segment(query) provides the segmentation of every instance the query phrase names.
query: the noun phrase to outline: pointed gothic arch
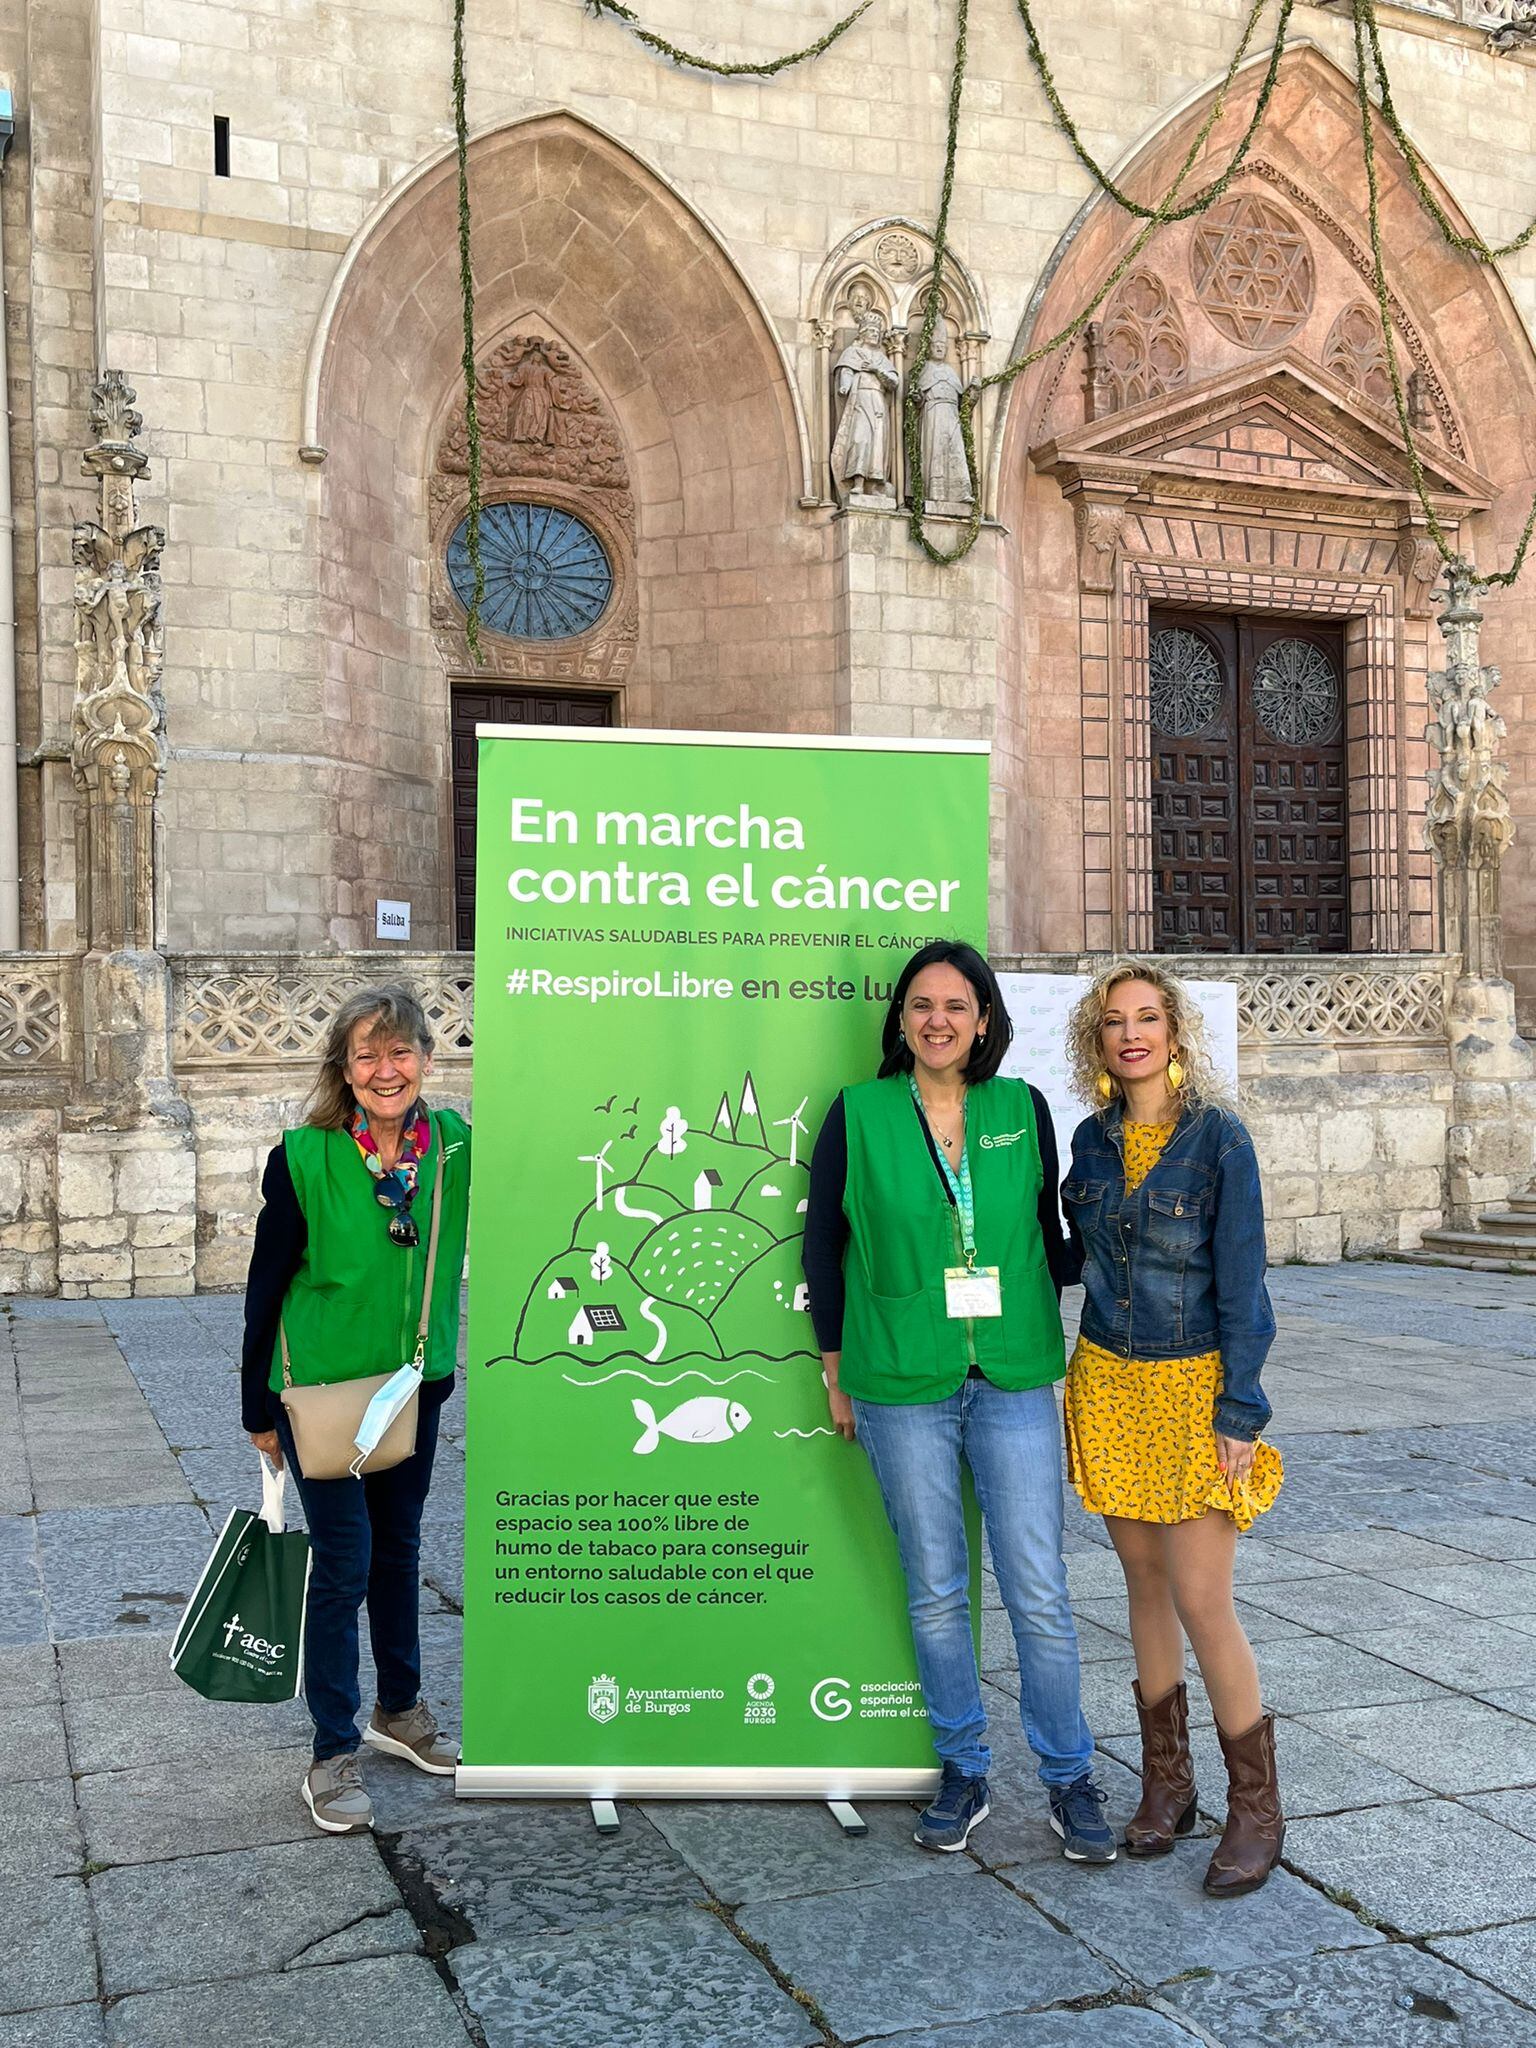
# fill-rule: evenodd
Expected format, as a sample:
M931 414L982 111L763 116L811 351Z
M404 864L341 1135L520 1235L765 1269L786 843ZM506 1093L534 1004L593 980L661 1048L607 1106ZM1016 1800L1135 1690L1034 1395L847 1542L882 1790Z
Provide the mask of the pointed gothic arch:
M549 646L498 638L487 673L513 684L555 681L604 694L623 723L818 731L836 726L837 624L832 539L800 530L793 515L807 488L809 439L784 349L755 294L711 227L660 173L586 120L561 111L508 122L477 135L470 148L478 358L482 377L514 332L569 351L569 370L546 358L572 433L597 432L614 444L609 465L519 459L503 434L491 485L595 532L612 566L614 598L592 628L561 632ZM326 670L317 692L348 768L345 795L361 839L358 873L400 871L389 836L402 803L435 821L412 823L412 888L426 944L447 940L453 867L449 777L452 687L474 676L443 570L443 424L462 397L456 165L448 150L415 169L373 214L345 256L317 325L306 379L304 429L321 579Z
M1373 294L1354 85L1313 45L1288 50L1265 124L1219 215L1167 228L1147 247L1189 344L1187 383L1130 409L1124 424L1141 438L1116 475L1056 459L1088 420L1092 363L1082 343L1019 379L997 436L999 516L1015 537L1001 569L1005 659L999 717L1016 723L1023 803L1009 804L1009 873L1049 878L1049 888L1011 891L1016 944L1046 948L1153 944L1152 772L1144 713L1148 603L1331 617L1346 632L1356 747L1350 766L1349 948L1377 952L1432 948L1438 942L1432 872L1422 833L1425 673L1439 655L1432 594L1439 567L1407 474L1395 417L1338 360L1342 316ZM1476 553L1505 556L1536 479L1536 355L1501 281L1429 233L1406 175L1382 179L1385 246L1405 253L1391 268L1395 347L1412 385L1425 457L1438 467L1442 511ZM1140 225L1102 196L1084 208L1061 243L1015 342L1018 352L1066 324L1127 250ZM1208 106L1208 93L1190 102L1139 145L1118 177L1143 200L1165 189ZM1289 429L1260 402L1297 399L1303 382L1340 434L1331 452L1285 445ZM1251 70L1190 178L1191 189L1226 163L1258 83ZM1234 431L1180 439L1179 417L1204 405L1214 421L1230 386L1254 401ZM1281 281L1273 305L1248 296L1247 254L1265 238L1266 274ZM1372 478L1338 494L1361 436L1376 444ZM1517 592L1499 606L1506 632L1529 632L1535 606ZM1063 792L1075 781L1080 834L1062 835ZM1176 481L1165 458L1180 452L1190 473ZM1380 130L1377 149L1389 170L1396 152Z

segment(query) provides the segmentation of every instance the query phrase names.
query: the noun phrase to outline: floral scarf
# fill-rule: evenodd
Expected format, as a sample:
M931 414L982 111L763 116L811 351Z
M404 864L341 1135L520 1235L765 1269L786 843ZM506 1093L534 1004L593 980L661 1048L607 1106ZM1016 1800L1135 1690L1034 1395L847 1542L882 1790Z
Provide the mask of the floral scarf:
M407 1245L418 1241L410 1212L417 1190L419 1162L426 1156L431 1144L431 1125L419 1100L406 1114L404 1139L399 1160L391 1171L384 1168L377 1145L361 1105L356 1105L348 1128L366 1167L376 1182L376 1200L391 1211L390 1236Z

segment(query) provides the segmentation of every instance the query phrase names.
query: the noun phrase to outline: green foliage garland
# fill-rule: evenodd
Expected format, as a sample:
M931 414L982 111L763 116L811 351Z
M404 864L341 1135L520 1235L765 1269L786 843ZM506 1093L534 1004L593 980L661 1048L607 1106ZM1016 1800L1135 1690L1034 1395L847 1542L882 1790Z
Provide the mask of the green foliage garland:
M1208 208L1226 187L1245 160L1268 105L1295 0L1282 0L1266 79L1249 122L1224 173L1214 185L1201 188L1184 207L1167 211L1168 195L1154 208L1134 200L1106 173L1089 152L1059 94L1035 26L1029 0L1015 0L1029 41L1031 57L1056 121L1079 160L1103 191L1126 211L1145 220L1159 215L1168 225L1194 217ZM1240 66L1267 0L1255 0L1245 31L1220 89L1227 92Z
M453 73L452 81L457 167L457 217L463 338L462 361L465 384L468 501L466 547L474 581L466 625L466 638L473 659L480 664L480 613L486 586L480 543L481 483L481 438L478 416L474 313L474 284L471 257L471 219L468 182L465 47L465 0L454 0Z
M674 63L724 78L748 77L769 78L793 66L821 55L866 13L874 0L861 0L861 4L815 41L802 49L764 62L721 62L690 53L643 27L634 11L617 0L585 0L588 11L596 17L611 16L623 22L638 41Z
M1357 103L1360 110L1374 284L1387 367L1414 488L1425 517L1427 529L1444 563L1464 569L1477 589L1508 588L1519 578L1536 525L1536 496L1519 537L1510 568L1480 577L1450 543L1429 493L1426 473L1416 444L1397 356L1382 240L1374 128L1368 80L1370 46L1385 103L1388 91L1378 41L1374 34L1374 0L1353 0Z
M1212 205L1225 193L1242 160L1237 155L1182 213L1177 210L1178 196L1226 106L1227 96L1255 32L1266 0L1254 0L1241 40L1169 190L1155 210L1138 209L1146 222L1093 297L1059 333L967 388L960 400L959 419L973 495L970 517L952 549L940 549L928 539L924 525L918 380L930 357L948 241L948 222L958 145L959 116L967 57L968 0L958 0L957 30L949 105L944 174L934 234L935 262L920 338L904 401L904 442L911 493L908 528L914 541L934 564L946 567L962 559L974 548L982 523L982 495L975 448L974 412L986 388L1008 385L1033 364L1076 339L1158 231L1172 219L1183 219ZM1249 132L1249 139L1262 119L1274 92L1292 0L1283 0L1274 40Z

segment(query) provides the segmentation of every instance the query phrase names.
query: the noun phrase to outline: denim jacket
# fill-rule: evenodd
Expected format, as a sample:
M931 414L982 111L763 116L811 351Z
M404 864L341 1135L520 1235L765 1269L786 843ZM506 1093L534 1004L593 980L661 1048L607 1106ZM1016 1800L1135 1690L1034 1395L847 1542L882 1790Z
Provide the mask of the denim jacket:
M1258 1381L1276 1330L1265 1282L1265 1237L1258 1167L1251 1140L1237 1117L1213 1105L1183 1116L1153 1168L1134 1194L1124 1188L1123 1106L1117 1099L1103 1115L1085 1118L1073 1135L1071 1172L1062 1190L1068 1214L1085 1248L1084 1303L1080 1326L1083 1337L1116 1355L1159 1361L1220 1350L1224 1381L1214 1409L1214 1428L1231 1437L1253 1439L1272 1415Z

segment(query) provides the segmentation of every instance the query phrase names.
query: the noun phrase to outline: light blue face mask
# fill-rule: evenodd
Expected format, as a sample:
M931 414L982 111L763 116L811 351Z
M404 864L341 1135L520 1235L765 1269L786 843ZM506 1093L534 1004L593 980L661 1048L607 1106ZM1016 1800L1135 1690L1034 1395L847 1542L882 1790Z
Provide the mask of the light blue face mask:
M390 1427L420 1388L423 1375L423 1352L419 1346L416 1359L400 1368L379 1389L369 1402L353 1440L357 1453L348 1470L355 1476L360 1475L363 1464L378 1446Z

